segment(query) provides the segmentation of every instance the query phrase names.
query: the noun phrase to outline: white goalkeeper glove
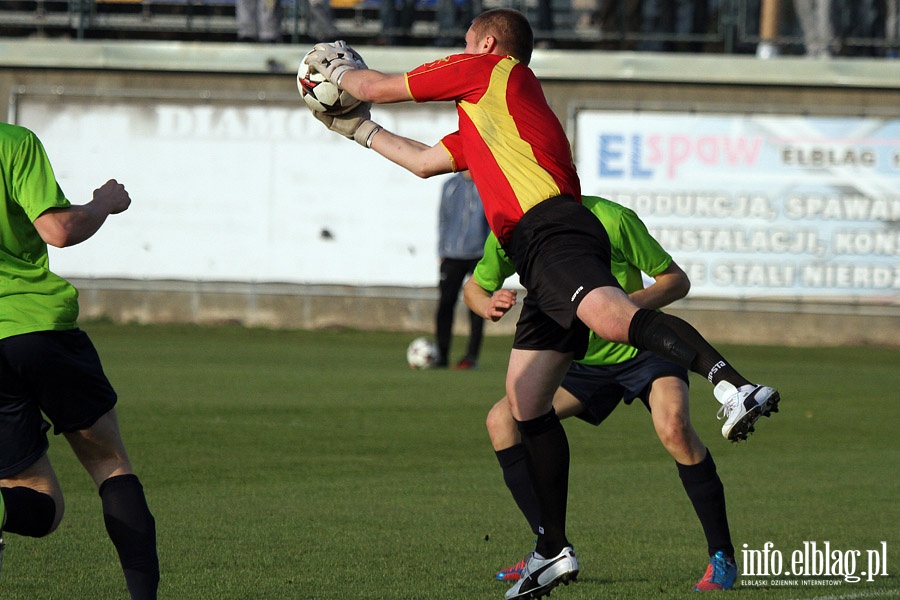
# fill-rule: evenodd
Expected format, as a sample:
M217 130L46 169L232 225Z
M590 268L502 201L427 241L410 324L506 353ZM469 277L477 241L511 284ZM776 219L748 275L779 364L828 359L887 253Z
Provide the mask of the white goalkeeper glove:
M311 68L325 76L334 84L340 86L340 79L348 70L368 68L360 55L342 39L332 43L322 43L316 44L311 52L305 57L304 62Z
M370 119L370 103L362 103L346 114L334 116L315 111L312 111L315 118L324 124L328 129L356 142L367 148L371 148L371 142L374 135L383 128Z

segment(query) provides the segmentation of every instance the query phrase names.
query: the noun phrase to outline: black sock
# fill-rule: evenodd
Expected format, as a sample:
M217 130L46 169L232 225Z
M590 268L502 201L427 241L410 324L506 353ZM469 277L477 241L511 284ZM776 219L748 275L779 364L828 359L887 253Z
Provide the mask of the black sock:
M141 484L136 475L128 474L110 478L103 482L99 489L107 532L117 551L129 591L133 600L152 600L156 598L159 579L159 568L156 544L155 521L147 505Z
M31 537L43 537L49 533L56 516L56 502L50 495L24 486L17 486L8 488L2 488L2 493L7 515L6 522L3 531Z
M539 503L541 518L541 526L536 551L546 558L554 556L569 544L565 534L569 462L569 448L565 431L552 408L547 414L537 418L517 423L526 452L535 494Z
M705 377L714 385L725 379L737 387L749 383L724 358L694 327L680 318L654 310L639 309L632 319L629 328L629 336L630 344L639 349L651 351L669 360Z
M533 532L537 537L540 524L540 510L528 469L525 447L520 443L511 447L495 452L503 473L504 482L511 493L517 505L527 520Z
M699 464L687 466L676 462L680 478L702 526L706 537L710 557L720 550L729 557L734 558L734 548L731 540L726 511L724 488L711 455L707 449L707 455Z

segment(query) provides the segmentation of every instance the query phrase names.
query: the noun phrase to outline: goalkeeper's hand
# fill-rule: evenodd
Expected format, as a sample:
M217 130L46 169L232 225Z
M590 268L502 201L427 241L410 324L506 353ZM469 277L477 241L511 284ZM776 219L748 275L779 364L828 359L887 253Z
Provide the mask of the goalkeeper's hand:
M325 76L333 83L339 86L341 77L349 70L367 68L366 64L360 55L342 39L332 43L320 43L315 45L313 49L303 61L311 68Z
M315 118L323 123L328 129L356 142L367 148L371 148L371 139L382 127L370 119L370 103L362 103L346 114L334 116L315 111L312 111Z

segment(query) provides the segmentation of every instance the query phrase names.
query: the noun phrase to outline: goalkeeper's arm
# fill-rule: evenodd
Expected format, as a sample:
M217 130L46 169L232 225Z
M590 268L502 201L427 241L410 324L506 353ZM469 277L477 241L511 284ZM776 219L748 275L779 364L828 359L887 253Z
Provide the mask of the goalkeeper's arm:
M424 178L453 171L453 164L449 154L440 143L430 147L420 142L391 133L370 119L369 103L363 103L347 114L332 116L312 111L316 119L325 124L328 129L355 141L361 145L374 150L381 155L418 176Z
M421 178L453 172L453 165L450 155L440 142L432 147L421 142L395 134L382 128L375 133L370 142L369 147L384 157Z
M371 69L351 69L342 74L340 86L354 97L362 101L377 104L395 103L413 100L407 86L405 74L387 74Z

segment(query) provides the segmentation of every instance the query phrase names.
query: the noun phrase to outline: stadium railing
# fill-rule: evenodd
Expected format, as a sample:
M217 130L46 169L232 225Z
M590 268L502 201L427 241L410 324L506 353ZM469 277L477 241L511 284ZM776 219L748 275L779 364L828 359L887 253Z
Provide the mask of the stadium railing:
M0 0L0 37L68 37L78 39L143 39L205 41L230 41L236 39L235 0ZM577 49L640 50L663 45L665 50L724 53L753 53L760 39L760 0L722 0L707 3L712 7L704 24L691 32L677 32L671 29L644 30L640 10L641 3L633 0L550 0L553 13L553 30L536 29L538 46ZM832 20L836 34L832 43L836 54L873 56L896 55L900 49L900 40L885 38L885 3L841 0L833 3ZM377 43L383 35L378 10L380 0L330 0L334 15L334 25L341 36L355 43ZM448 32L439 32L436 20L437 0L417 0L413 28L404 34L408 45L431 46L439 35L445 37ZM311 40L309 0L280 0L284 5L283 42L296 43ZM786 54L802 54L803 38L791 2L781 2L778 36L772 40ZM482 0L475 4L485 8L509 6L523 10L537 24L537 0ZM464 32L461 28L452 35L461 41Z

